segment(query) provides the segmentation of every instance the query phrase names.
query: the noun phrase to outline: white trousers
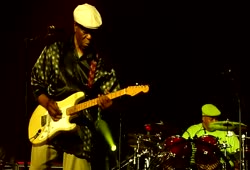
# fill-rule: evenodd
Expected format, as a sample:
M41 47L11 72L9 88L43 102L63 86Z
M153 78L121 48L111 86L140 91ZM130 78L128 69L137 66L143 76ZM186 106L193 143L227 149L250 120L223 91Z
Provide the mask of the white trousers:
M59 156L58 153L53 146L49 145L43 145L41 146L32 146L31 153L30 169L28 170L47 170L51 169L51 166L54 160ZM91 166L89 162L85 159L81 159L71 154L64 153L63 156L63 170L91 170Z

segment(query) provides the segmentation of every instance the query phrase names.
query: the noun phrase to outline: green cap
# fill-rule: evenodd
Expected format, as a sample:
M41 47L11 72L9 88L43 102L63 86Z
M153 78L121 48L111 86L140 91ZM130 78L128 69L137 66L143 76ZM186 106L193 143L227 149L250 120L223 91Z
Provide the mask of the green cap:
M203 105L201 109L202 111L202 116L211 116L211 117L215 116L219 116L221 113L220 111L215 105L211 104L206 104L204 105Z

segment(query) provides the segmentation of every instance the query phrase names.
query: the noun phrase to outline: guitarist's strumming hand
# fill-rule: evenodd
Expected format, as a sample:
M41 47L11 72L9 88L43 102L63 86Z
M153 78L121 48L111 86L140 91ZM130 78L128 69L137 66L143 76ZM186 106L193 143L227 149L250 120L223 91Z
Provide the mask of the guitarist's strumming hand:
M39 104L43 106L45 108L46 108L49 114L54 121L57 121L61 119L62 117L62 113L57 104L56 101L53 100L48 98L45 94L41 94L38 98L38 100Z
M111 106L113 102L112 101L108 96L104 95L98 95L97 103L100 108L104 110L105 109Z
M49 100L47 104L46 110L47 109L51 117L54 121L57 121L61 119L62 117L62 113L57 104L54 100Z

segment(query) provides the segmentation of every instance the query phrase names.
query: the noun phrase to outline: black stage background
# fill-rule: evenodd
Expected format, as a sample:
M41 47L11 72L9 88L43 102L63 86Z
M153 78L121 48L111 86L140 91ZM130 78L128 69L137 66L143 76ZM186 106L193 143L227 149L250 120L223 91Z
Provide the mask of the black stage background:
M126 98L125 102L116 115L105 116L117 143L122 130L122 138L128 134L145 133L144 125L157 123L161 119L165 125L158 130L166 136L181 134L189 125L200 122L200 107L206 103L213 103L221 109L223 115L221 119L244 123L249 125L249 102L250 98L249 81L249 64L248 59L249 35L244 4L222 3L211 4L165 3L155 1L147 2L142 0L134 1L117 1L109 0L104 2L94 1L68 1L64 0L40 1L23 0L15 2L10 1L1 7L8 11L2 13L1 17L2 27L2 50L1 83L2 87L1 134L1 144L6 149L8 154L19 160L29 160L30 144L27 138L28 120L35 106L29 87L29 75L31 68L41 51L44 44L56 34L66 34L73 30L72 11L77 4L88 2L97 6L103 16L103 38L107 38L104 48L106 53L112 60L124 87L136 85L149 85L149 92ZM56 26L56 30L48 30L48 26ZM122 140L122 144L126 145L126 140Z

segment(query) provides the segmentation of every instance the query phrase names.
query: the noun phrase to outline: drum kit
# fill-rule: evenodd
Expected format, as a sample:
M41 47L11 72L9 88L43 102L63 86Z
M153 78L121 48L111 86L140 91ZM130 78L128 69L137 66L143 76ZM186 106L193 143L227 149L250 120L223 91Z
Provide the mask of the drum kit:
M129 170L228 170L232 169L230 164L231 158L227 155L226 148L229 147L227 144L220 144L217 138L210 135L206 135L192 139L186 139L179 135L172 135L163 138L162 132L158 133L152 134L148 132L147 134L137 133L128 134L128 143L131 148L133 148L133 154L129 156L126 160L122 162L120 168L125 168L125 167ZM239 129L246 130L247 126L242 123L227 121L218 121L211 125L210 127L215 130L230 131L234 131ZM248 147L244 141L249 138L244 134L240 138L242 142L240 142L244 150L239 154L243 155L242 160L238 161L242 170L248 170L246 158L244 155L247 155L248 151Z

